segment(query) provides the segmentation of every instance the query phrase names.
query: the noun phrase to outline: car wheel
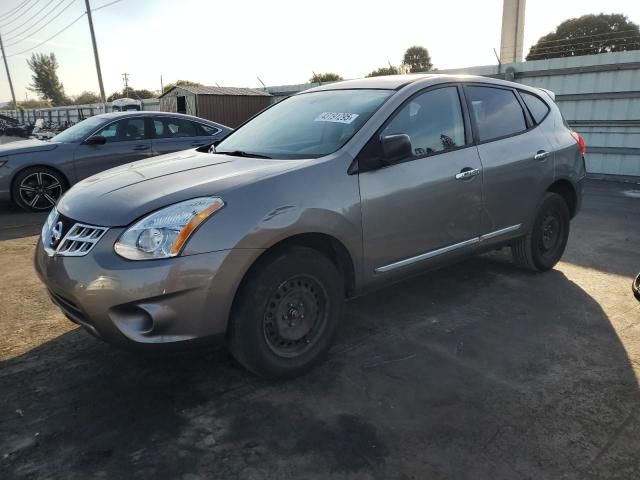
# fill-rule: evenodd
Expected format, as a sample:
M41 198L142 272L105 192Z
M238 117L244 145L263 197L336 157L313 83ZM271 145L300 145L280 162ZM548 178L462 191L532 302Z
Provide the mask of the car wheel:
M570 227L570 216L568 207L564 199L559 194L548 192L544 197L542 204L537 212L531 232L512 245L512 252L514 260L517 264L530 270L540 272L552 269L563 255L568 239Z
M639 302L640 300L640 274L638 274L632 284L632 290L635 297Z
M331 344L339 319L344 301L343 277L330 259L312 248L294 247L277 251L263 259L251 270L244 282L235 301L230 325L229 340L230 349L235 358L249 370L265 378L289 378L302 374L324 359Z
M32 167L24 170L18 173L13 182L12 189L12 198L17 205L26 210L34 212L40 212L47 211L54 207L64 192L67 188L66 182L62 175L54 170L44 167Z

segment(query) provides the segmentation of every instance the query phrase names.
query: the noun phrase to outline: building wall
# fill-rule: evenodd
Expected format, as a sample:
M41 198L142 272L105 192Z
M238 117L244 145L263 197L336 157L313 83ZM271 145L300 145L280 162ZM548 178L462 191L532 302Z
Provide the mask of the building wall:
M267 96L241 96L219 95L198 95L197 100L197 115L199 116L225 125L234 128L271 104L271 97Z
M167 93L159 99L159 103L160 111L176 113L177 111L177 98L184 95L185 99L186 114L197 116L197 96L189 92L178 87Z

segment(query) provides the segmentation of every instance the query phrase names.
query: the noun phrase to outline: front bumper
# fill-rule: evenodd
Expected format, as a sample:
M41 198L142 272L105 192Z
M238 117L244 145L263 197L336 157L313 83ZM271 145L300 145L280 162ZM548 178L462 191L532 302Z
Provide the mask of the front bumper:
M226 331L229 313L238 285L249 267L262 251L255 249L227 250L160 260L136 261L125 260L114 253L113 245L123 229L110 229L90 253L82 257L49 256L39 241L35 252L35 269L47 287L52 301L59 306L68 318L84 327L93 334L110 342L125 346L173 344L200 339L220 339Z

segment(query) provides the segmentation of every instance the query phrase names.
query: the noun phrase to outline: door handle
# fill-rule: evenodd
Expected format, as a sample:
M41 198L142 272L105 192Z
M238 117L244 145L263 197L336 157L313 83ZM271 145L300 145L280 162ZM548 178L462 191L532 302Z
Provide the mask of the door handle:
M550 156L550 154L551 153L543 150L539 150L534 156L534 160L543 160Z
M474 177L480 173L480 169L474 169L470 167L466 167L459 171L461 172L455 175L456 180L463 180L468 179Z
M146 145L137 145L133 147L134 152L135 151L141 151L148 150L150 147Z

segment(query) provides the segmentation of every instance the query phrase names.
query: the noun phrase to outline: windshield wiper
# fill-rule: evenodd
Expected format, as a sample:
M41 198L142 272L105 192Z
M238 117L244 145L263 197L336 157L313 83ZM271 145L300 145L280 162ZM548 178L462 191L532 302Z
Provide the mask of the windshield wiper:
M215 153L241 157L252 158L271 159L272 157L255 153L248 152L240 150L228 151L220 151L216 150Z

